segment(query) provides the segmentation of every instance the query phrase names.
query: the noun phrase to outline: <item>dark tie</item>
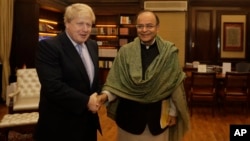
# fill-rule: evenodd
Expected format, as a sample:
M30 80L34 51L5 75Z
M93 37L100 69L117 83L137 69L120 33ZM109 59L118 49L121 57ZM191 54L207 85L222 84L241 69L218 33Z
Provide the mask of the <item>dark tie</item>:
M78 44L76 45L80 56L81 56L82 61L85 66L87 72L90 80L90 84L92 85L94 74L94 68L93 63L87 48L85 44L82 45Z

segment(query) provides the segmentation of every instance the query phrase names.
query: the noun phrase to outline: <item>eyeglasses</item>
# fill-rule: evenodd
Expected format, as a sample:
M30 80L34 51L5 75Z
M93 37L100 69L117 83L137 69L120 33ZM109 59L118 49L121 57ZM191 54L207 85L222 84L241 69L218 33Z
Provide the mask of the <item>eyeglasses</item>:
M152 29L158 25L146 24L147 25L139 24L138 24L137 26L136 24L136 28L141 30L145 28L148 30Z

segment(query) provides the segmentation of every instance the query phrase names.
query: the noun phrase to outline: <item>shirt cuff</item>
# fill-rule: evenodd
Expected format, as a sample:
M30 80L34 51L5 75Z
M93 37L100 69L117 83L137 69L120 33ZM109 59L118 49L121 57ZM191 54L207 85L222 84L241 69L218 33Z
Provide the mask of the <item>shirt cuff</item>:
M100 92L106 94L108 98L108 102L110 102L116 99L116 97L118 96L114 95L108 91L106 90L102 90L104 91Z
M170 99L170 104L169 115L172 116L176 117L177 115L176 107L171 98Z

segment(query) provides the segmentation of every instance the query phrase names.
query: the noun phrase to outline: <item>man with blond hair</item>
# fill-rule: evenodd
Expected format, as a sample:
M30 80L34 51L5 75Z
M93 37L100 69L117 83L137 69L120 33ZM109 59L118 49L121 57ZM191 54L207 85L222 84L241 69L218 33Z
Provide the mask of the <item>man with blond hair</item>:
M89 38L92 29L92 25L95 21L95 16L91 7L85 4L76 3L67 7L64 15L65 31L54 38L40 41L36 56L36 67L41 85L41 90L39 108L39 117L34 137L36 141L97 141L97 129L101 130L97 111L99 107L96 96L99 91L98 72L98 47L97 43Z

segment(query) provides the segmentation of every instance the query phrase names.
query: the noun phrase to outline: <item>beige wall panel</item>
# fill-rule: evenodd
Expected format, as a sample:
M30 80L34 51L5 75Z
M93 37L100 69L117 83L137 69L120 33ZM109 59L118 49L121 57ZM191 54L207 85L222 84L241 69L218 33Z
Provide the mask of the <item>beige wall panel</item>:
M173 42L179 50L179 57L180 65L183 66L184 66L185 62L185 32L186 16L186 12L157 12L155 13L159 16L160 22L160 29L158 34L163 38L166 40Z

